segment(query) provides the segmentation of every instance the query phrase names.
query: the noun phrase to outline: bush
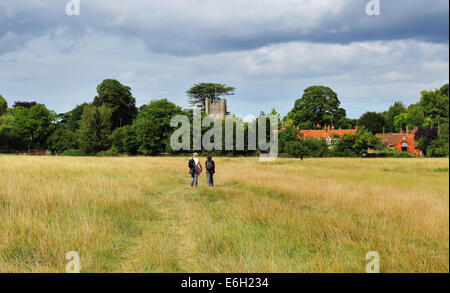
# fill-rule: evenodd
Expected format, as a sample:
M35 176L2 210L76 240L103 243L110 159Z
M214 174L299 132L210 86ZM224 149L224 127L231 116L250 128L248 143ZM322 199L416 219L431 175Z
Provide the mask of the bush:
M393 153L393 157L396 158L415 158L415 155L412 154L407 152L401 152L397 151Z
M123 127L115 129L111 136L112 147L111 149L119 153L124 153L132 155L136 154L139 147L137 140L136 134L133 127L129 125Z
M99 152L97 155L97 156L102 157L113 157L120 156L120 153L113 149L109 149L111 150L103 151Z
M347 150L338 151L334 150L332 150L331 155L333 157L347 157L352 158L357 157L357 154L356 154L350 150L347 149Z
M63 151L61 155L66 156L86 156L86 154L83 150L77 149L71 149Z
M302 141L293 141L291 142L287 142L285 146L285 151L293 157L301 158L303 160L304 157L309 155L310 154L310 150L304 145Z

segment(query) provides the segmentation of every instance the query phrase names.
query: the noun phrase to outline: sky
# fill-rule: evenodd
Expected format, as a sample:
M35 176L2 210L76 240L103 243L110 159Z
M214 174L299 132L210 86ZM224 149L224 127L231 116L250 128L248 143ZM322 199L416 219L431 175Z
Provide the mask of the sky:
M236 87L236 95L228 97L228 111L244 117L270 111L273 107L282 115L287 114L306 88L312 85L328 86L335 90L349 118L357 118L366 111L384 111L398 99L407 105L418 102L421 90L433 90L449 82L449 0L380 0L379 15L368 15L365 10L369 0L93 0L80 0L80 15L66 15L66 6L70 0L0 0L0 94L11 104L15 101L36 101L59 113L66 112L84 102L91 102L96 95L96 86L107 78L113 78L130 87L139 107L153 99L165 98L185 108L189 108L186 92L192 85L202 82L221 83Z

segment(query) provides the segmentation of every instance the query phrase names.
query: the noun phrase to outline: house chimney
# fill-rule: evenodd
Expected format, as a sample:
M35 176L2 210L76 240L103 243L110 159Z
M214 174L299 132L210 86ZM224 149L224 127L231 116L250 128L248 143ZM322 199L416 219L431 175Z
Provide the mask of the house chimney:
M406 133L409 133L409 126L407 124L406 129Z

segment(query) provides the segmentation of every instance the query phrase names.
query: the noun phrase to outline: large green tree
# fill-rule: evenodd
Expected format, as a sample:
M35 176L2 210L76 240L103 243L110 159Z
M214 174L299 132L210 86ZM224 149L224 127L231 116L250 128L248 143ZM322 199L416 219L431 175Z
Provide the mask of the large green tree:
M126 125L131 125L137 114L136 101L131 92L131 88L122 84L118 81L113 79L105 79L101 84L97 86L97 91L98 95L94 98L93 105L98 107L104 105L111 109L112 111L111 121L113 129Z
M394 123L395 117L399 115L407 112L407 108L406 107L401 101L396 101L393 105L389 107L388 111L383 112L383 116L385 121L385 131L388 132L393 132L395 131L395 127Z
M425 116L431 118L434 124L437 125L438 121L448 121L449 117L449 104L448 87L448 83L439 89L432 91L421 91L421 98L419 104L422 109Z
M64 121L61 121L66 124L66 128L72 131L76 131L78 128L79 130L81 118L85 108L89 106L89 104L88 103L84 103L79 105L78 105L72 110L64 115Z
M385 121L383 116L381 113L371 112L366 112L359 118L358 122L359 126L363 126L364 127L374 134L378 133L382 133L385 126Z
M60 154L67 150L74 149L78 148L78 138L76 133L68 129L64 128L60 126L56 126L54 131L48 139L47 144L48 142L48 148L55 154Z
M304 90L303 96L295 102L294 108L289 113L287 117L302 128L310 128L315 126L318 124L322 126L326 125L337 125L337 122L346 116L346 111L342 108L340 108L340 102L335 92L331 88L324 86L311 86Z
M7 109L8 108L7 101L2 97L4 96L0 95L0 116L4 115L5 113L6 115Z
M138 152L139 144L137 140L137 136L135 131L136 127L129 125L123 127L115 129L111 136L112 150L115 152L132 155L134 155Z
M208 83L200 83L196 84L187 91L187 95L189 98L189 104L192 106L201 108L204 113L205 109L205 103L206 99L210 99L211 102L220 101L222 97L232 95L234 95L235 88L231 86L228 86L224 84Z
M37 104L29 108L19 106L14 108L11 112L13 117L12 130L14 132L14 136L20 139L18 146L24 150L28 148L47 148L47 140L52 131L52 123L57 114L49 110L43 104Z
M148 104L140 107L138 116L133 126L133 131L136 135L136 139L139 145L138 152L145 155L151 155L171 151L170 146L170 137L175 129L170 126L171 119L176 115L181 114L185 114L180 107L171 102L166 99L161 99L159 100L153 100Z
M79 147L87 154L94 154L109 149L110 145L109 137L111 133L111 122L112 110L104 105L100 107L89 106L84 109L80 123L80 128L78 129Z

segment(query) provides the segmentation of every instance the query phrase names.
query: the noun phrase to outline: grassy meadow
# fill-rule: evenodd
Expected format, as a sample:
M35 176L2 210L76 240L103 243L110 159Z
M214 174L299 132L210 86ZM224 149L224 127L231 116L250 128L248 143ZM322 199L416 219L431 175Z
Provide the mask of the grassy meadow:
M112 158L0 156L0 272L65 272L67 251L76 251L80 254L82 272L350 272L361 273L365 271L367 251L379 252L381 272L449 272L449 159L283 159L268 163L260 163L257 158L217 158L216 188L207 188L204 173L200 178L200 187L191 189L187 172L187 158L122 157Z

